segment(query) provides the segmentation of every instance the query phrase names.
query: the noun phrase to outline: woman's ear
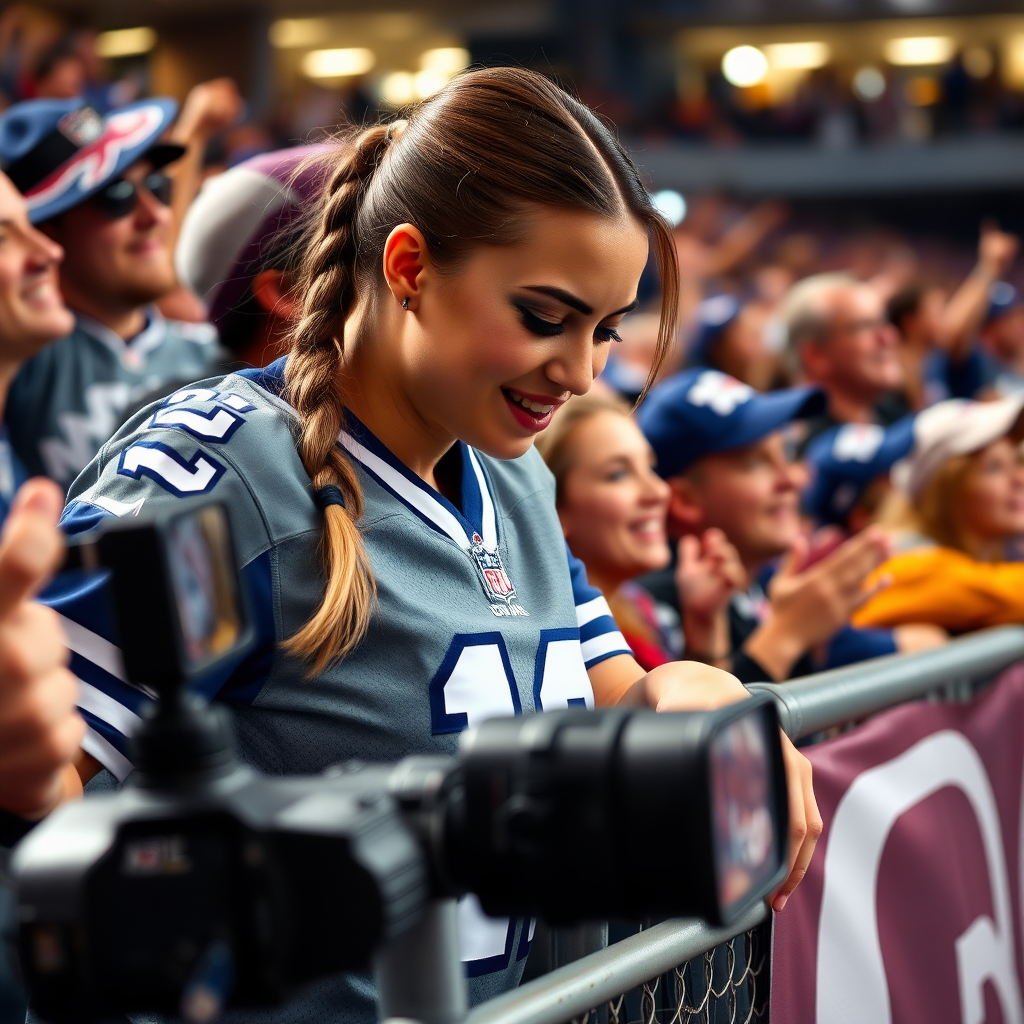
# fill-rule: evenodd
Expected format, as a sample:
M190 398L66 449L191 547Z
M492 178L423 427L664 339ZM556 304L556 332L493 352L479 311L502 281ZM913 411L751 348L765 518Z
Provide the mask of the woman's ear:
M290 279L284 270L265 270L256 275L252 284L252 292L262 311L277 318L289 320L297 317L300 312L300 304L292 292Z
M422 232L413 225L407 223L396 226L389 235L384 246L383 271L385 281L397 303L405 309L413 311L417 308L425 282L429 278L430 258L426 242Z

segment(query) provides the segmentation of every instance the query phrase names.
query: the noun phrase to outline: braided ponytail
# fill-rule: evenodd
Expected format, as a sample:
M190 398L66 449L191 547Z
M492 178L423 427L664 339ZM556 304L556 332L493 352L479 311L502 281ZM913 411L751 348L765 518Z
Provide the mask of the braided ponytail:
M391 138L387 126L377 126L360 133L328 181L319 216L307 241L296 292L304 298L301 316L292 333L293 346L285 368L288 399L300 416L299 454L315 491L329 484L341 488L346 505L327 505L322 540L326 594L314 617L283 644L285 650L310 662L310 675L316 675L357 646L368 625L376 592L363 543L356 524L362 513L362 493L354 468L336 443L346 419L339 383L344 353L344 323L354 304L357 252L356 223L361 197Z

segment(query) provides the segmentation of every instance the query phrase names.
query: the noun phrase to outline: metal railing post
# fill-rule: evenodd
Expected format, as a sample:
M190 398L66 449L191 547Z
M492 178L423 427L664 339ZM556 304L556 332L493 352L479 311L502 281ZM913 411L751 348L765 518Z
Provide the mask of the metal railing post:
M437 900L431 902L421 920L406 932L383 947L375 957L374 972L380 1004L381 1020L399 1018L411 1019L426 1024L459 1024L466 1018L468 1007L465 974L459 953L456 918L456 902L452 900Z

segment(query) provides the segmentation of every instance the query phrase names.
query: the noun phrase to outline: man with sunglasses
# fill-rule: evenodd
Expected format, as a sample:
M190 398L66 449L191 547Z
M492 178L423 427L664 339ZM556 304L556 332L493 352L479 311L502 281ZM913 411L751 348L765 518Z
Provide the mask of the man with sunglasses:
M148 99L101 117L79 101L37 100L15 105L0 117L0 166L24 195L31 221L66 251L59 278L65 301L75 314L75 330L25 365L12 387L5 416L13 446L30 471L50 476L66 489L123 420L125 412L141 396L184 378L201 379L220 355L213 327L163 319L152 303L175 288L171 181L163 169L184 154L184 147L158 142L175 116L176 104L168 99Z

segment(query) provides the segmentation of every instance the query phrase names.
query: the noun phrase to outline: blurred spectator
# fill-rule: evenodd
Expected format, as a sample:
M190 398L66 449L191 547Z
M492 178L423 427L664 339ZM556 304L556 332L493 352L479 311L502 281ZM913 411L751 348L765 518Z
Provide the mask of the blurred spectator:
M653 470L653 452L629 414L629 406L615 396L595 393L572 399L537 440L537 446L556 479L556 506L569 549L586 565L588 581L603 591L618 625L641 665L647 670L679 657L682 649L678 615L671 609L657 606L648 593L630 582L636 576L667 565L671 557L664 531L669 488Z
M333 143L318 146L300 147L258 156L208 181L183 221L176 257L179 279L202 299L224 345L237 360L261 367L281 355L292 315L296 310L289 267L304 211L311 209L322 188L326 168L317 159L334 151Z
M35 357L20 372L11 389L6 416L14 448L31 472L47 474L66 488L120 423L133 395L185 374L200 379L218 352L212 327L165 320L152 304L175 286L171 249L170 180L162 168L183 154L182 146L157 142L173 117L175 106L171 100L153 99L116 111L105 119L76 101L39 100L13 106L0 119L0 162L27 200L30 219L65 250L60 283L65 300L75 313L74 332ZM104 155L103 174L86 175L96 165L96 154Z
M66 335L74 327L74 319L64 304L60 295L57 269L63 254L59 246L30 224L24 200L6 175L0 173L0 414L6 403L8 390L20 367L47 345ZM12 449L6 427L0 426L0 523L5 519L16 492L27 477L26 471Z
M901 334L900 352L904 374L904 391L909 409L916 410L951 397L972 398L992 384L997 374L976 341L984 320L991 347L999 347L996 339L1011 335L1015 325L1017 334L1024 342L1024 333L1013 317L1015 290L999 281L1009 269L1019 249L1019 239L991 227L982 229L976 266L949 300L942 288L917 282L907 285L890 298L887 305L887 316ZM992 297L1005 293L1009 300L1004 307L997 306Z
M843 422L893 422L902 410L897 392L904 379L898 351L898 334L886 318L878 292L847 274L818 274L795 284L784 301L779 315L785 330L789 354L799 378L821 387L827 396L827 410L807 422L807 440Z
M994 389L997 394L1008 395L1024 389L1024 301L1019 290L1006 281L998 281L992 285L988 296L989 304L980 333L982 348L991 360L989 371Z
M820 389L804 387L764 395L716 371L691 370L670 378L654 389L638 413L640 426L657 455L657 472L670 482L669 535L676 538L718 528L737 552L744 572L743 586L717 613L728 620L728 629L704 630L729 636L728 649L707 652L718 664L725 657L741 681L776 680L942 640L937 631L928 631L928 641L916 630L897 637L887 631L857 631L847 628L852 613L864 598L863 581L888 556L889 544L880 530L870 529L844 544L832 536L815 551L803 534L799 511L799 491L804 482L804 470L788 454L785 431L795 422L820 414L825 400ZM659 601L679 607L678 580L672 571L664 570L639 580ZM781 558L766 595L759 580ZM683 634L690 635L685 598L682 602Z
M759 390L768 390L772 385L776 370L776 359L766 339L767 320L762 304L744 304L732 294L720 294L704 300L697 308L694 330L688 351L689 366L717 369Z
M803 509L818 526L839 526L849 535L858 533L875 521L890 490L890 471L897 462L908 454L913 445L913 416L907 416L888 428L873 424L856 423L839 426L815 437L804 451L803 458L809 474L809 481L803 493Z
M893 479L898 489L880 520L895 531L899 552L879 570L890 583L857 612L855 621L866 626L897 626L904 621L931 622L957 633L1005 623L1024 623L1024 563L1006 561L1008 544L1024 533L1024 456L1019 445L1024 435L1024 394L995 402L981 403L957 400L941 403L919 414L914 427L915 444L910 454L894 468Z

